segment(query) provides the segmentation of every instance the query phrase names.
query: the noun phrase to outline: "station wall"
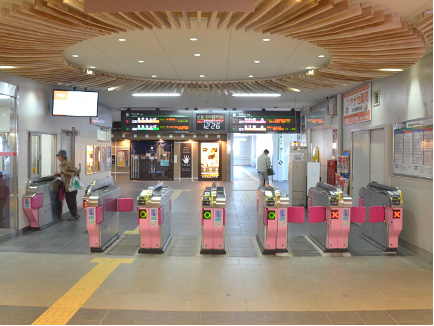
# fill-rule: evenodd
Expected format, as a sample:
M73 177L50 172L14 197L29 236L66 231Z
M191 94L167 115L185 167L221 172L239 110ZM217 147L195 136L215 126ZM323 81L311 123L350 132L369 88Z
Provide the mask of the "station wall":
M85 175L85 145L106 146L110 146L110 142L105 142L97 141L97 126L90 124L90 117L53 117L51 113L52 90L57 87L23 78L0 73L0 80L13 85L18 86L18 104L17 108L18 122L18 149L17 153L18 169L18 229L21 230L29 225L29 222L23 211L21 203L21 198L25 194L28 174L28 144L29 132L33 132L52 133L57 135L57 145L56 152L61 148L61 134L62 130L71 130L73 126L79 132L75 139L75 165L81 164L82 168L81 179L86 186L95 180L109 175L111 172L104 172L93 175ZM82 203L81 199L84 194L84 189L78 191L77 198L77 203L80 209L82 207ZM63 213L68 212L66 205L63 206ZM56 164L58 170L58 162Z

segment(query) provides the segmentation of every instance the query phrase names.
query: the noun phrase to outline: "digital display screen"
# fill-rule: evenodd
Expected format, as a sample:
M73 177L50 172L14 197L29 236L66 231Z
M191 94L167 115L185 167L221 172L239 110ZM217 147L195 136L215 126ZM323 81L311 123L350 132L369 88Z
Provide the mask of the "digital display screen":
M189 116L182 116L179 114L163 113L159 113L147 111L132 111L128 112L124 111L121 114L121 126L122 132L147 133L157 132L178 133L187 133L190 131L189 124L190 121Z
M300 133L300 113L293 110L285 112L271 112L273 111L265 112L262 111L258 112L240 112L232 113L231 118L231 132L238 133L268 133L272 132L281 133Z
M221 170L220 143L216 142L210 143L200 142L200 180L221 180Z
M52 116L65 116L88 117L98 117L98 92L76 91L54 90L53 93L53 103Z
M225 115L223 114L197 114L196 117L196 130L198 131L202 131L213 132L211 131L221 132L225 131Z

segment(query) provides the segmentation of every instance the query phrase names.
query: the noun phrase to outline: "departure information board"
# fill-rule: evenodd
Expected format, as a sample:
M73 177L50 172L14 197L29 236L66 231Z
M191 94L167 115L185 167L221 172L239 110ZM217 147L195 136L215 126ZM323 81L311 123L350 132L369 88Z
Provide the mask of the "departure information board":
M122 111L121 116L122 132L147 133L157 132L180 133L187 133L190 131L189 124L190 121L189 116L183 116L176 113L174 114L169 112L139 111Z
M226 132L225 125L225 115L223 114L197 114L196 117L196 130L199 131L214 132L212 131L219 132Z
M231 125L230 130L234 133L265 133L269 132L282 133L300 133L300 113L293 110L284 112L270 111L266 111L236 112L231 114Z

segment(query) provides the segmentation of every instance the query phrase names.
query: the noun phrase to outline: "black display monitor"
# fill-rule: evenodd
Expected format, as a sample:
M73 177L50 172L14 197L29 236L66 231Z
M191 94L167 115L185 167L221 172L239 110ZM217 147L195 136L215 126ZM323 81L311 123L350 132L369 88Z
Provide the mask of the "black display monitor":
M188 133L190 130L190 117L181 113L175 112L147 111L121 111L121 128L122 132L141 133L156 133L160 132L167 133Z
M230 122L230 132L235 133L300 133L300 111L290 110L288 111L248 111L232 112Z
M197 132L206 132L225 133L227 132L225 124L225 114L223 113L210 114L204 113L197 113L195 121L196 121L195 127Z
M99 92L81 91L53 90L53 95L52 116L90 117L98 117L98 98Z

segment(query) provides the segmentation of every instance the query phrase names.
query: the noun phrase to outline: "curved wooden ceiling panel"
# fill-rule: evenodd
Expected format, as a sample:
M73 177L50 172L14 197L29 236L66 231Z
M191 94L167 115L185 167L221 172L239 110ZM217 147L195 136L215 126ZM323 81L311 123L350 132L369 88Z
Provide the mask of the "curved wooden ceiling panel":
M252 13L224 12L156 12L101 13L85 14L82 0L37 0L33 1L1 0L0 5L0 66L12 66L17 67L6 72L42 81L57 84L100 89L115 87L119 90L135 92L177 92L221 94L244 92L284 92L292 89L308 90L363 82L386 76L392 73L378 70L385 68L405 69L417 62L425 53L425 46L422 34L400 18L357 4L349 5L348 0L337 1L329 0L256 0L256 10ZM85 70L64 61L62 54L69 46L94 37L132 30L182 28L183 23L187 28L230 28L250 30L260 33L278 34L312 43L327 50L332 56L331 64L310 74L302 74L257 80L221 81L207 81L153 80L96 73L89 75ZM432 44L432 17L419 26L421 32L426 33Z

